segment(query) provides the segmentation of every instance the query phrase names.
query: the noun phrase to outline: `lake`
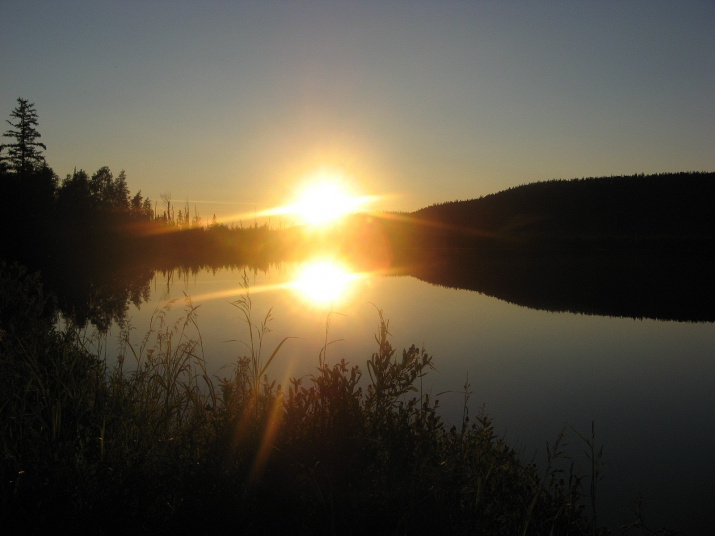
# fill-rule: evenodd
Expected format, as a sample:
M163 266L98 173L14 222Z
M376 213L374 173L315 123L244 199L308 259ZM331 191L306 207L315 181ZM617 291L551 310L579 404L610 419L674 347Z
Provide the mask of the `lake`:
M408 275L340 276L324 265L305 275L303 263L283 263L264 270L247 271L254 321L260 321L271 310L270 334L266 337L264 355L269 355L284 337L297 337L286 342L269 370L270 377L287 386L287 378L309 375L318 364L318 354L327 342L327 362L343 359L363 367L374 349L380 309L389 321L392 344L399 349L415 344L434 356L435 370L423 379L422 390L440 397L443 419L450 424L459 422L463 413L465 380L470 383L469 413L475 416L482 408L493 417L496 429L527 460L545 466L546 448L566 425L588 437L595 421L596 443L604 448L602 479L598 485L599 522L614 527L634 521L633 502L642 497L646 522L653 528L667 527L691 534L715 525L712 503L715 498L715 427L711 424L715 402L714 323L638 319L542 310L514 304L476 291L438 286ZM238 309L231 305L242 293L243 270L237 267L160 273L151 280L149 300L128 310L133 344L138 347L155 311L174 299L169 318L180 318L186 295L198 307L198 325L211 371L218 375L230 375L228 369L239 355L245 355L248 332ZM589 471L583 452L586 446L571 429L567 430L568 450L584 475ZM115 324L107 337L107 356L111 359L119 328ZM316 298L311 292L323 291L333 287L333 293Z

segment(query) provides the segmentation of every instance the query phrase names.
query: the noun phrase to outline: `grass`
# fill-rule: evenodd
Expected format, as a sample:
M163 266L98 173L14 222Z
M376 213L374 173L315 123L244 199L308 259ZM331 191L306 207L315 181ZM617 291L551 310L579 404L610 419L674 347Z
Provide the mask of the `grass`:
M81 331L71 326L61 331L41 319L46 307L38 280L16 268L2 267L0 303L32 305L14 322L7 308L0 309L0 450L1 454L0 521L6 527L26 531L55 530L60 526L75 533L188 533L245 534L283 532L294 534L533 534L607 534L596 519L596 484L600 475L601 451L597 449L594 429L590 437L575 435L586 446L592 473L580 476L569 466L565 448L567 429L548 450L545 472L526 462L495 433L492 419L484 413L469 416L469 382L464 385L464 412L461 426L446 428L439 414L439 402L421 393L417 385L433 366L433 358L414 345L398 353L390 342L389 323L379 309L375 351L367 360L367 373L343 360L330 365L322 349L314 374L281 387L269 379L270 366L287 339L283 338L264 361L271 312L256 324L247 282L243 297L232 304L241 310L249 333L245 356L239 356L230 377L208 377L196 307L187 296L181 319L171 324L167 321L170 304L156 311L146 334L136 349L125 336L121 354L114 366L93 354ZM641 519L623 530L649 533Z

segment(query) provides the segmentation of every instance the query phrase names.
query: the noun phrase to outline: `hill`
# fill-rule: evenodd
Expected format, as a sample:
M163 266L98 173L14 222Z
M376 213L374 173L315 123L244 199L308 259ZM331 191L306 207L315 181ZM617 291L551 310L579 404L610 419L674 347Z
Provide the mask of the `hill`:
M556 180L527 184L476 199L443 203L426 207L409 214L402 226L393 224L393 232L404 235L396 240L418 248L487 247L529 249L546 247L564 249L592 246L610 248L633 245L659 247L678 245L698 249L712 245L715 238L715 172L682 172L678 173Z

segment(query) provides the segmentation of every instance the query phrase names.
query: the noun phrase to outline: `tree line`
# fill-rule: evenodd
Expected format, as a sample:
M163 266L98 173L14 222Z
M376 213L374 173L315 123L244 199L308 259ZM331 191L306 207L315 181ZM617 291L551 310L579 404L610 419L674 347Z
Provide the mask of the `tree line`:
M0 146L0 194L4 202L0 215L0 224L4 231L0 249L0 259L17 260L33 266L42 266L54 262L57 257L81 259L88 263L87 255L120 258L124 261L142 259L154 265L173 266L179 264L195 264L197 256L212 264L243 262L253 255L259 255L257 261L264 263L272 256L270 249L277 249L276 231L258 225L248 228L227 226L213 219L209 224L204 222L195 207L191 210L188 202L182 207L173 203L170 194L162 194L159 202L143 196L141 190L131 195L124 169L115 175L107 165L91 174L82 169L76 169L62 180L47 163L44 152L47 148L38 129L38 116L34 103L18 97L17 105L6 122L12 127L2 134L8 141Z
M41 135L38 130L38 116L34 104L23 98L18 98L17 105L6 122L12 127L3 133L3 137L12 140L0 146L0 191L4 200L1 218L4 234L2 253L5 259L37 261L52 255L59 244L66 248L79 245L84 240L86 245L96 246L91 239L102 236L111 240L113 231L130 222L149 222L155 219L151 201L138 192L131 197L124 170L115 176L107 165L90 175L80 168L61 180L48 164L44 155L46 145L40 142Z

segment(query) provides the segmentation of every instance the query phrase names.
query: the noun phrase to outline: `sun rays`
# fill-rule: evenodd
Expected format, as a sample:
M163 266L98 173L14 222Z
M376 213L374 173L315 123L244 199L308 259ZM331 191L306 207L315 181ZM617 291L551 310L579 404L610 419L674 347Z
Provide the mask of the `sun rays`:
M350 214L364 210L377 199L377 196L361 195L357 193L355 185L339 172L329 171L320 171L297 183L294 192L293 198L284 205L260 212L259 216L268 217L277 215L286 216L293 219L294 224L319 227L331 224Z

